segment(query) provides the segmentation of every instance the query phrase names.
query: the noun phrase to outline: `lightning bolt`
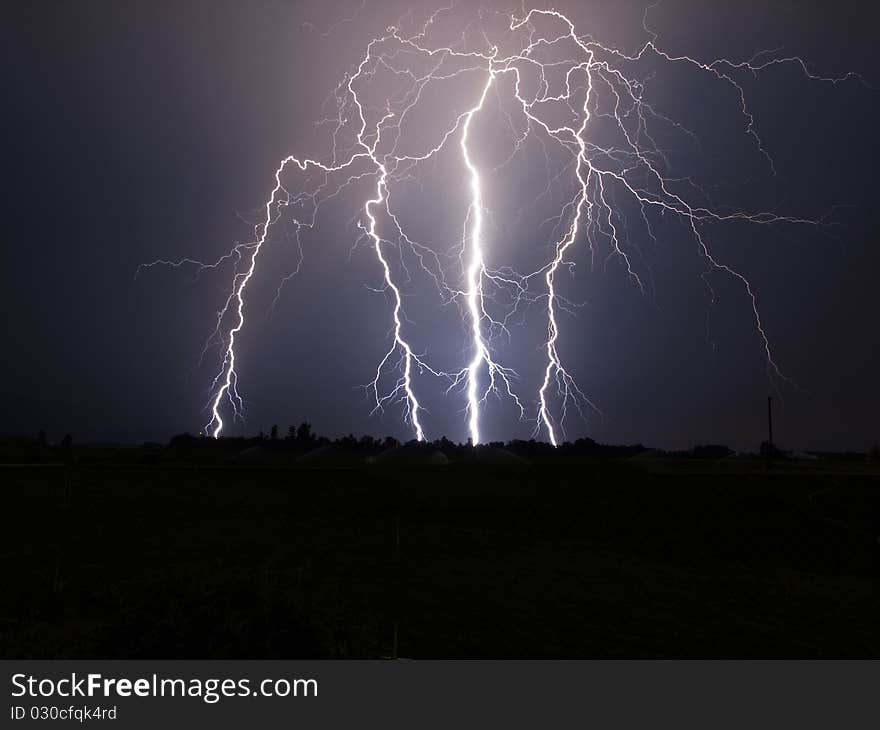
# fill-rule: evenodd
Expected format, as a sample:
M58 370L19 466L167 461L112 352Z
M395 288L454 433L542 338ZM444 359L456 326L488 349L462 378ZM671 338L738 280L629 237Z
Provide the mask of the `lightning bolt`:
M485 310L482 281L487 274L483 253L483 204L479 171L471 159L468 146L469 129L475 114L482 109L495 77L494 72L490 72L478 103L465 117L460 145L464 162L470 177L471 201L468 216L472 221L470 232L470 255L467 270L466 298L472 333L473 358L467 368L467 390L470 438L473 445L480 444L480 406L495 389L497 379L504 383L505 391L515 402L522 417L524 410L519 398L512 392L510 379L515 372L496 363L493 359L482 331L483 319L491 319ZM488 383L481 396L479 390L479 374L484 365L488 373Z
M230 287L202 351L200 362L217 347L221 364L211 386L206 433L217 438L225 430L224 411L230 408L233 419L242 417L244 402L239 390L237 338L246 325L246 290L257 274L257 264L279 221L291 228L302 263L302 235L315 227L323 204L368 180L372 187L356 215L357 241L369 242L382 275L381 291L391 300L390 344L366 387L376 413L398 404L416 439L426 439L415 377L423 374L446 382L446 394L463 391L471 443L482 443L481 412L491 395L510 400L523 420L527 410L513 385L521 376L493 355L495 337L511 337L510 322L540 304L546 317L545 362L535 396L535 435L543 433L554 446L564 438L568 410L601 412L564 366L561 314L578 308L558 291L559 275L574 268L570 253L581 243L588 247L593 266L618 261L640 294L654 293L651 272L641 248L629 237L640 225L646 239L657 244L653 218L668 215L683 221L707 267L702 276L708 292L707 321L717 295L709 277L716 273L729 277L744 290L771 382L793 384L778 365L760 312L758 292L744 273L717 257L706 228L711 225L739 222L762 226L781 224L809 226L824 232L831 225L827 220L715 207L707 191L690 177L671 175L669 156L655 141L654 130L662 124L700 144L698 135L659 111L646 97L647 81L626 71L647 61L689 68L732 90L744 131L773 175L776 167L759 133L738 74L754 75L778 65L791 65L811 81L836 85L849 81L871 87L857 72L838 77L816 75L802 58L766 49L743 61L721 58L708 61L664 51L646 19L658 2L646 8L641 25L650 38L632 54L579 33L567 15L553 9L531 9L518 17L483 8L446 43L432 42L447 15L455 23L455 4L439 8L408 35L400 22L369 42L360 61L327 98L333 109L317 126L330 126L330 151L323 160L286 157L280 163L251 241L239 243L215 260L161 259L140 266L135 275L157 266L192 269L196 274L233 268ZM506 167L534 138L543 146L548 183L533 204L552 197L570 173L573 191L556 214L538 226L552 225L549 261L526 273L490 264L484 173L475 161L474 120L485 110L492 91L513 141L510 153L493 171ZM463 170L457 185L470 191L458 249L447 253L407 233L394 200L397 189L420 184L420 171L457 137ZM438 367L410 344L404 299L413 264L429 277L443 306L459 305L470 359L459 369ZM470 101L450 100L462 113L438 133L422 128L421 149L407 151L402 139L428 88L450 80L478 78ZM598 143L592 125L611 123L617 141ZM371 85L384 74L393 88L376 102ZM639 210L634 224L616 202L621 195ZM569 158L559 173L551 173L551 149ZM509 304L500 318L486 303L506 297ZM300 264L280 280L272 307ZM292 174L303 178L294 189L289 180ZM558 122L560 112L571 121Z

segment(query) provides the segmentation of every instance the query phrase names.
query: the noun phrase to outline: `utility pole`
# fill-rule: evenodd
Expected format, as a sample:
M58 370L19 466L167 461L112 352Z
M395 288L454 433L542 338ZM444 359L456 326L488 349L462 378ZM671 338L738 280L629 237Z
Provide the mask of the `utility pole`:
M772 396L768 396L767 401L768 433L767 462L767 468L768 470L772 469L774 451L773 432L772 409Z

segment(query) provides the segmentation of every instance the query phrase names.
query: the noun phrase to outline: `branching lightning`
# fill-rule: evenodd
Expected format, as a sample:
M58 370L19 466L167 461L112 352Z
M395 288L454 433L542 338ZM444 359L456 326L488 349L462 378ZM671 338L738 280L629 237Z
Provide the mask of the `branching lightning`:
M716 256L706 226L737 221L762 226L781 224L825 227L825 220L713 207L708 194L692 178L671 175L668 154L655 142L655 128L665 125L699 144L696 134L660 111L646 97L646 81L631 70L645 63L682 65L727 87L734 93L743 129L773 175L776 167L759 134L738 73L758 74L773 66L792 65L810 81L825 83L865 82L857 73L835 78L814 75L802 58L764 50L745 61L723 59L705 61L664 51L647 23L648 7L642 25L650 39L632 54L578 33L570 18L553 9L531 9L516 16L483 9L461 27L452 44L432 41L442 20L456 22L456 4L436 10L413 34L404 33L402 23L370 41L360 62L329 96L335 110L318 124L332 126L330 150L324 161L290 156L281 161L251 241L240 243L212 262L158 259L138 271L160 265L204 271L232 268L231 284L202 352L202 358L219 348L220 367L212 382L205 433L220 437L228 417L241 418L244 402L239 390L237 337L246 326L248 285L256 278L261 254L281 222L290 227L302 262L302 234L315 227L323 204L369 181L372 192L361 202L357 223L361 239L371 245L382 274L382 290L391 301L390 343L367 387L376 413L398 403L417 440L425 440L425 411L418 398L416 376L425 375L444 382L447 394L464 393L469 435L473 445L482 442L481 413L491 395L510 400L522 420L533 402L535 431L555 445L563 438L569 410L601 412L566 369L562 349L565 334L559 314L577 308L558 289L559 275L572 267L571 252L583 243L593 263L617 261L641 294L654 289L642 250L630 237L634 230L656 244L654 216L673 216L683 222L707 267L703 276L711 307L716 297L709 274L728 275L745 293L770 376L774 382L790 382L777 362L759 310L759 295L745 274ZM550 247L550 259L533 271L520 272L507 265L495 266L487 220L485 171L480 169L479 140L475 130L491 96L496 100L513 141L509 155L494 170L504 168L534 139L542 146L547 162L547 185L536 204L570 176L574 192L551 219L553 231L540 245ZM395 192L418 181L418 170L458 140L462 175L450 187L470 192L459 244L451 254L408 234L395 204ZM403 290L413 262L431 279L443 304L459 305L467 340L466 361L459 369L443 370L411 346ZM537 305L546 319L545 364L533 400L517 394L518 371L498 361L492 342L501 335L511 337L510 321ZM463 97L449 100L455 120L442 130L421 129L420 149L406 152L402 139L412 117L436 84L461 80ZM497 292L506 292L510 305L501 318L486 303ZM551 173L550 149L569 159L559 172ZM616 202L621 195L639 213L634 224ZM591 134L596 124L611 125L616 142L602 136ZM374 83L379 76L390 78L389 91L376 98ZM299 270L299 265L279 282L273 306L285 285Z

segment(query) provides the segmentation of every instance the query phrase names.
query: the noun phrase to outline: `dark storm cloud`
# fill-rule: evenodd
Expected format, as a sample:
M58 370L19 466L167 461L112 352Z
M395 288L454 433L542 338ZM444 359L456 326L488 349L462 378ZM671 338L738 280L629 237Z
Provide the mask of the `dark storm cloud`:
M359 3L205 2L40 2L4 4L5 172L5 343L1 390L6 431L72 431L83 438L157 438L201 427L214 362L191 371L229 281L226 276L155 270L132 281L138 264L161 257L211 259L252 234L247 224L272 186L271 174L284 154L313 154L327 95L361 55L365 42L397 19L406 4L377 1L324 38L321 31L358 10ZM737 225L712 231L715 251L751 277L779 365L808 392L786 391L786 409L779 417L778 440L797 447L862 448L879 438L877 373L880 362L875 198L880 95L852 82L835 86L808 82L792 68L779 67L744 83L762 137L778 168L774 179L751 147L729 97L689 76L661 70L653 82L654 98L702 133L704 145L699 153L676 137L678 159L727 203L806 216L823 215L835 202L853 205L839 212L839 241L799 228L763 230ZM681 446L707 440L754 447L760 438L768 379L743 290L719 277L710 323L715 349L706 345L706 296L693 246L682 227L668 224L660 249L647 248L656 284L656 303L629 285L617 266L591 273L584 252L566 292L587 304L577 318L564 319L565 357L607 417L571 425L570 433L609 441ZM395 411L376 419L357 385L368 381L384 349L390 323L388 300L367 289L380 281L369 251L350 252L357 198L331 206L319 229L306 235L303 274L288 285L270 317L264 315L278 282L267 278L253 291L253 317L241 339L240 368L250 430L307 419L330 436L351 431L408 436ZM704 58L747 58L761 48L784 46L833 76L855 68L880 86L880 69L871 32L876 13L868 3L702 3L667 1L650 18L669 52ZM612 44L633 49L643 38L640 3L594 2L563 5L582 29ZM429 390L431 435L465 436L462 398L444 399ZM501 224L495 250L526 258L548 244ZM530 426L513 424L510 410L494 404L485 417L491 438L529 435ZM431 354L456 361L464 341L438 325L439 339L415 333ZM426 233L459 226L442 206L417 208L414 224ZM499 210L535 193L527 166L506 197L486 201ZM525 328L522 346L504 354L528 362L536 344ZM276 272L293 263L293 252L277 249Z

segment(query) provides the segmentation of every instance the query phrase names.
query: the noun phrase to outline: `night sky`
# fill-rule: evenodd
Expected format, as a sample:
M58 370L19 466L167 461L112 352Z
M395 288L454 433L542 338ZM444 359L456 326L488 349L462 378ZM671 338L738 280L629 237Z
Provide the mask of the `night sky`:
M326 97L362 56L365 44L414 4L369 0L354 22L335 24L358 11L359 2L46 1L3 3L4 145L4 341L0 398L4 433L73 433L76 439L142 441L202 428L217 351L198 366L200 351L226 293L229 274L155 268L134 277L139 264L162 258L216 259L237 242L249 239L282 156L326 154L326 139L314 123L327 114ZM754 78L740 75L765 146L777 164L774 178L747 135L731 89L661 68L652 86L652 102L695 128L703 143L699 149L676 137L675 163L702 182L717 203L818 219L835 207L836 239L806 227L732 225L712 230L713 251L750 277L778 364L803 390L783 386L776 441L788 448L863 449L880 440L880 306L877 192L880 93L851 80L837 85L810 82L794 66L778 66ZM657 246L640 239L654 280L651 296L643 296L615 262L591 270L588 252L580 251L574 276L563 276L566 295L585 306L561 320L563 354L580 385L605 414L567 422L569 436L676 448L711 442L755 450L764 436L765 400L773 391L743 288L720 276L709 326L715 349L706 343L707 294L693 240L671 223ZM273 311L268 311L279 277L296 263L295 248L278 243L248 295L250 321L239 342L239 372L247 422L228 431L245 434L307 420L322 434L412 435L396 407L373 417L362 389L387 348L391 310L370 248L353 248L363 187L328 204L316 229L305 234L303 272L286 285ZM866 2L666 2L649 15L660 45L673 54L746 59L764 47L808 58L815 72L836 77L854 69L880 88L876 5ZM546 184L542 168L526 158L517 168L516 184L486 195L495 225L486 245L498 263L548 251L528 226L504 220ZM524 375L517 387L531 421L519 424L510 406L491 400L484 415L486 439L527 438L532 430L541 323L538 310L498 351ZM631 50L643 44L642 2L554 2L597 40ZM449 194L427 183L430 205L405 189L400 196L419 236L444 238L462 225L447 212L463 193L450 162L439 174ZM466 341L455 327L426 325L437 312L412 294L413 341L445 364L462 363ZM426 435L467 438L463 397L424 382ZM487 167L505 155L488 140L482 152Z

